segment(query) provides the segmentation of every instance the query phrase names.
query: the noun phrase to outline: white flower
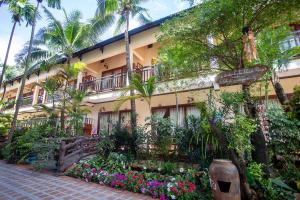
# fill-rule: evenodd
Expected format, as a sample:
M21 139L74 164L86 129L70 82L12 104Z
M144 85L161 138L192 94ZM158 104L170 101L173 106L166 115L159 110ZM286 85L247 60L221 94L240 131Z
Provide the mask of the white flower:
M142 168L145 170L148 168L145 166Z
M172 187L172 183L169 182L167 185L168 188Z
M179 170L181 174L182 173L184 172L184 168L180 168Z
M171 195L171 199L176 199L176 196L175 195Z
M161 171L161 168L158 168L158 171Z
M171 181L174 182L176 180L173 176L173 178L171 178Z
M125 167L127 166L123 165L123 169L127 168Z
M167 191L170 192L170 187L169 188L168 186Z

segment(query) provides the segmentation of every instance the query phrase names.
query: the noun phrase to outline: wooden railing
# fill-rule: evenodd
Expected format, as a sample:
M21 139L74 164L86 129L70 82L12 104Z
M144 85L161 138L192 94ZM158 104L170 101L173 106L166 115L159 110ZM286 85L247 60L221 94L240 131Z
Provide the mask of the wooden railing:
M24 106L28 106L32 105L33 101L33 96L26 96L28 97L23 97L21 104L22 108Z
M47 123L50 123L50 119L48 118L34 118L36 119L22 120L18 121L17 123L17 127L22 128L34 128L34 127L43 125ZM56 122L57 124L59 119L58 118L56 119L52 119L55 120L55 124Z
M290 36L282 42L281 43L280 48L281 46L281 51L285 51L295 47L300 46L300 30L296 31L295 31L290 34Z
M105 91L109 91L121 88L125 86L126 84L126 75L125 73L121 73L119 74L103 77L100 79L93 80L81 83L80 84L79 89L83 91L92 92L96 92L96 93Z
M74 138L63 140L61 142L59 150L58 161L58 170L59 172L63 172L72 165L77 162L86 157L97 153L97 144L101 138L97 137L92 138L84 137L77 137L79 138Z
M155 75L155 70L154 66L150 66L148 67L143 67L142 69L140 68L135 69L135 71L134 72L138 74L140 74L141 78L142 76L142 81L145 82L146 82L150 79L149 78Z

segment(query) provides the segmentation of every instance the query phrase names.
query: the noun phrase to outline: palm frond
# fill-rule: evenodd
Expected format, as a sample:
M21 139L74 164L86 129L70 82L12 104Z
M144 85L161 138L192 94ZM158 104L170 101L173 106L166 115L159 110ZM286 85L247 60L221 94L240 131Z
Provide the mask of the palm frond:
M126 21L126 20L125 16L121 15L117 21L116 28L115 27L114 35L120 34L122 29L124 29Z
M59 9L61 8L61 0L47 0L48 7Z
M132 18L136 17L137 15L139 23L143 24L148 23L151 21L151 18L148 12L148 9L141 7L137 5L133 6L131 13Z
M115 16L113 15L106 15L104 16L100 15L96 15L95 17L89 20L89 24L85 27L87 27L87 31L89 34L89 38L94 38L92 39L96 42L98 42L98 39L99 35L103 34L105 31L113 25L115 20Z
M97 0L97 5L96 16L100 15L104 16L108 14L112 14L118 11L119 7L119 3L118 0Z

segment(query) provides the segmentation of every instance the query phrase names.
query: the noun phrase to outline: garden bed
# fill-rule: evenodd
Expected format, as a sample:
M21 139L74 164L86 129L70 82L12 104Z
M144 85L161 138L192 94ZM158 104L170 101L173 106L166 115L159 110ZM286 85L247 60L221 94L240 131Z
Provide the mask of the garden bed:
M106 160L99 157L86 161L82 161L77 164L74 164L66 173L66 175L84 180L84 181L89 182L100 183L98 184L109 186L116 189L125 190L137 193L148 195L153 198L168 199L183 199L187 200L191 199L211 199L208 175L205 171L201 172L191 169L184 169L182 168L178 169L172 173L165 171L165 169L161 169L155 170L144 167L143 168L133 169L130 164L129 164L120 160L121 155L115 153Z

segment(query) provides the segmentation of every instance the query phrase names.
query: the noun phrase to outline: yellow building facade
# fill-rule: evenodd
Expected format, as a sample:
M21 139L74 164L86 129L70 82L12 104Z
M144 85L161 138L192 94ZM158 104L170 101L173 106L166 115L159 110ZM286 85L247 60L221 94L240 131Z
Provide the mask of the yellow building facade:
M86 91L88 93L81 105L91 111L85 115L85 126L89 127L87 133L98 133L102 130L111 130L110 122L120 121L124 124L129 124L130 116L130 103L128 102L121 107L119 112L115 112L116 101L120 96L123 88L128 85L128 81L126 65L124 35L119 35L75 53L72 62L74 63L80 61L87 65L84 71L78 75L73 84L77 89ZM198 111L193 105L194 103L207 100L209 91L213 89L217 95L223 91L237 91L241 89L240 85L225 87L216 87L215 80L215 76L203 77L199 76L177 80L166 81L157 83L157 88L151 102L151 106L150 110L146 101L142 99L136 99L136 107L138 119L138 124L142 125L147 117L152 113L167 117L174 119L176 110L176 94L179 107L179 114L178 118L179 124L184 124L185 118L189 115L199 115ZM152 22L130 31L130 49L131 63L135 71L141 74L144 81L146 81L152 76L156 76L156 70L153 63L158 57L160 45L156 38L160 31L160 25L170 18L168 17ZM45 91L34 83L42 82L58 73L59 69L57 66L47 71L34 70L27 79L24 94L24 101L19 113L19 120L25 120L33 118L45 117L45 113L33 107L38 104L42 104L51 105L50 99L48 99ZM288 69L277 73L287 95L292 93L294 87L300 83L300 59L296 58L289 63ZM10 101L14 101L18 94L21 76L6 82L6 91L4 99ZM252 89L253 94L257 96L265 95L261 88L260 83L257 83ZM291 45L300 45L300 39L296 34ZM269 92L270 98L275 98L275 93L270 83ZM14 109L13 107L5 111L13 113ZM1 88L0 93L3 94L3 88Z

